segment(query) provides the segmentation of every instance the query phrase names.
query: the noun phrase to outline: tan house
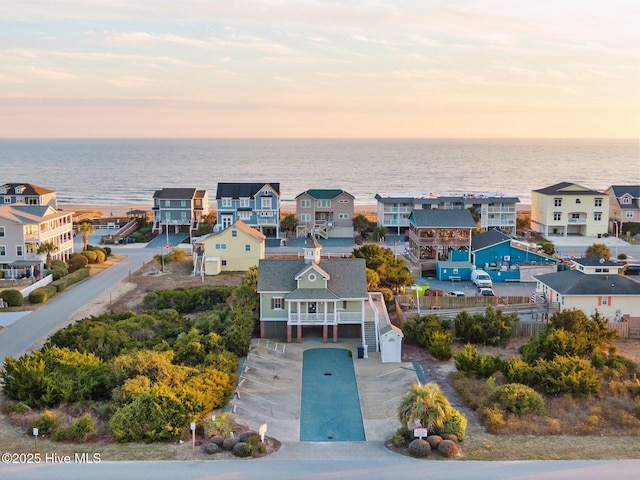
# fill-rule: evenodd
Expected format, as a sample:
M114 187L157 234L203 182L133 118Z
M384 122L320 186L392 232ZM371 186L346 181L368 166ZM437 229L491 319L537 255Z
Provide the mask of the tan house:
M257 266L260 260L265 257L265 235L238 219L234 224L222 231L210 234L194 241L194 275L217 275L224 271L247 271L253 266Z
M39 247L44 243L51 243L58 247L56 251L51 253L51 258L66 261L74 251L73 240L73 212L59 212L50 206L42 205L9 204L0 206L0 266L5 278L13 278L35 274L36 270L41 273L45 265L47 254L38 252Z
M340 189L310 189L296 196L296 213L298 224L296 233L298 237L306 237L310 235L325 238L353 238L354 196Z
M532 191L531 222L531 228L546 237L553 235L580 235L588 237L593 237L607 233L609 212L609 195L575 184L567 182L562 182L551 186Z
M604 193L608 195L610 199L610 204L609 219L611 223L610 231L614 234L621 235L625 232L624 224L632 222L635 223L640 223L640 185L614 185L606 189Z

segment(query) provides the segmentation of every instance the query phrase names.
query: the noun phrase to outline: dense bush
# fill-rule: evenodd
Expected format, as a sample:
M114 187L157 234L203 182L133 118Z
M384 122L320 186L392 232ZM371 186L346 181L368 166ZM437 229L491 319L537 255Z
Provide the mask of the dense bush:
M233 290L233 287L219 286L214 287L187 287L170 290L157 290L146 295L143 301L145 308L162 310L163 309L173 309L180 313L191 313L210 310L217 307L225 302Z
M53 437L54 441L72 441L77 442L84 441L92 433L96 432L96 427L94 419L87 413L75 421L68 427L62 427L55 431Z
M57 430L61 423L62 419L62 414L57 412L53 412L47 409L46 408L39 417L31 426L29 430L31 431L34 427L38 429L38 433L44 435L52 433Z
M217 445L219 444L213 442L209 442L209 443L204 444L203 449L204 453L208 454L210 455L215 454L220 452L220 445Z
M558 395L569 394L575 397L583 397L596 394L600 390L601 380L596 369L591 365L589 361L578 357L566 357L558 356L552 360L539 359L532 366L519 359L511 360L505 364L503 371L506 379L511 383L521 383L534 388L545 395Z
M426 439L426 440L430 445L432 450L436 450L439 444L443 439L438 435L429 435Z
M34 304L45 303L50 299L54 297L57 293L57 288L51 284L41 287L36 289L29 293L28 298L30 303Z
M455 365L458 371L465 373L469 373L482 378L488 378L501 369L503 362L501 358L487 354L480 354L474 346L467 344L463 350L454 355Z
M410 442L407 448L407 452L413 457L422 458L427 456L431 453L431 448L430 443L423 439L415 439Z
M67 263L69 267L69 271L75 271L88 266L88 260L85 256L78 253L74 253L68 260Z
M513 328L513 324L518 321L518 317L516 313L506 315L499 309L495 309L490 306L486 309L484 314L470 314L464 311L457 315L454 322L456 336L465 342L477 344L483 344L495 346L506 346L512 335Z
M409 343L421 346L425 348L438 360L447 360L451 358L452 354L451 347L452 345L451 322L445 319L440 319L435 313L423 316L419 315L403 323L402 328L405 340Z
M452 336L451 332L434 332L431 337L427 349L437 360L449 360L452 356Z
M530 413L538 415L544 413L545 406L543 397L533 389L523 384L511 383L499 387L494 390L490 397L490 401L494 402L501 408L507 412L520 415Z
M451 408L446 417L442 426L435 426L432 430L433 434L439 435L443 438L453 435L461 442L465 439L467 423L467 417L456 409Z
M71 273L57 280L53 281L50 285L56 288L56 292L61 292L66 288L87 278L90 276L90 271L86 268L82 268Z
M0 296L6 303L10 307L22 306L24 303L24 299L20 291L15 289L8 289L0 292Z
M81 255L85 256L90 264L95 263L96 263L97 259L97 253L94 251L87 251L89 250L81 252Z
M242 441L238 441L233 447L231 451L232 451L233 455L239 457L249 457L253 455L253 449L251 448L251 444Z

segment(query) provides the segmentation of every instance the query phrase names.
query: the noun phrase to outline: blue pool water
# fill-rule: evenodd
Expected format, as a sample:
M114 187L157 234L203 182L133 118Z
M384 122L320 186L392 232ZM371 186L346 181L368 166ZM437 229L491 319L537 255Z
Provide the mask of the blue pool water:
M313 442L366 441L352 355L349 350L333 348L307 349L303 355L302 394L300 429L300 441Z

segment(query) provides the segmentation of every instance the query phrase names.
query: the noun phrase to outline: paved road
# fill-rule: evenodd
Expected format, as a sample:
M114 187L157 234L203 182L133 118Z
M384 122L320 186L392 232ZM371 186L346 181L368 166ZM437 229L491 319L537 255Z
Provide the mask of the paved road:
M112 249L114 253L125 254L127 257L99 274L73 286L26 316L21 317L18 321L0 331L0 362L4 363L5 357L10 356L17 357L29 350L32 345L38 344L56 331L76 312L99 297L104 292L111 288L152 258L154 252L143 247L130 245Z
M40 465L0 465L0 478L15 480L69 480L90 478L96 480L151 478L155 480L196 479L308 479L349 479L386 480L402 478L419 478L493 480L513 479L584 480L608 478L629 479L637 478L637 473L640 469L640 460L604 461L523 461L511 462L445 461L430 461L404 457L386 450L382 444L371 445L371 442L348 442L339 444L300 444L300 450L288 452L285 445L282 451L264 458L251 460L232 460L185 462L102 462L98 464L44 464L44 456Z

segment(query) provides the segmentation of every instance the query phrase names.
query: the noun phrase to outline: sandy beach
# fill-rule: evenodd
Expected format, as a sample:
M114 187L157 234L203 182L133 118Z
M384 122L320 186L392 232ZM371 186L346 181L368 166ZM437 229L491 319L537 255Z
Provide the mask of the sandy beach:
M152 204L135 204L113 205L102 205L82 204L62 203L58 202L58 209L62 211L71 211L75 212L76 216L82 216L85 218L93 217L92 218L126 217L127 213L133 210L142 210L151 212L152 208ZM367 216L375 215L376 211L376 205L355 205L355 214L363 214ZM287 206L280 209L282 214L296 213ZM210 212L215 212L215 206L213 203L210 207Z

